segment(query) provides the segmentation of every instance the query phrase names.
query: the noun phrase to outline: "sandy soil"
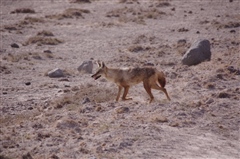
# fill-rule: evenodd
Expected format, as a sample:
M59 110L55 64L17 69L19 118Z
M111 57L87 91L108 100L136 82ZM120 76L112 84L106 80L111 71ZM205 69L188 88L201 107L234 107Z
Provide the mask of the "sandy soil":
M1 39L0 54L1 58L0 73L1 77L0 136L0 158L7 159L19 158L30 159L85 158L89 159L108 158L121 158L204 159L235 159L240 158L239 126L240 122L240 57L239 50L240 38L239 34L240 28L240 2L236 0L143 0L38 0L1 0ZM77 72L77 68L82 62L89 60L103 60L108 66L117 67L142 66L148 63L165 72L167 80L166 87L172 100L168 101L162 92L154 91L155 101L148 105L148 96L141 84L131 87L129 94L134 100L114 102L118 88L114 84L103 79L95 80L91 78L91 74ZM212 60L194 66L189 67L181 64L182 55L193 42L200 38L208 39L211 43ZM57 68L63 69L66 77L58 78L50 78L46 75L48 71ZM186 44L182 46L178 45L178 40L186 40Z

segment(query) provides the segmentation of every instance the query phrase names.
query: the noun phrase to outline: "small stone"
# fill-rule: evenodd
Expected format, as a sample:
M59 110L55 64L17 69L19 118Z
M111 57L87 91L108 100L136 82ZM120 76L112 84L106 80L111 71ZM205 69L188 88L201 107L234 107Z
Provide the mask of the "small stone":
M53 53L49 50L45 50L42 52L47 53Z
M24 155L23 154L22 159L33 159L31 155L29 154L31 153L28 153Z
M31 82L26 82L25 85L29 86L30 84L31 86Z
M61 69L57 68L48 72L48 76L51 78L55 78L64 77L63 71Z
M93 67L93 62L91 61L85 61L76 69L80 72L88 73L92 73Z
M119 107L121 108L117 108L116 111L118 114L126 113L129 112L129 108L127 107Z
M230 98L231 95L225 92L220 92L218 96L220 98Z
M206 104L210 104L214 102L215 101L211 98L207 100L206 103Z
M98 108L97 106L95 110L99 112L102 111L102 107L100 106L98 106Z
M52 159L58 159L60 158L56 155L54 154L49 158Z
M19 45L15 43L12 43L11 46L13 48L19 48Z
M28 110L33 110L33 107L28 107Z
M87 96L85 99L84 97L82 104L85 104L90 102L90 100Z

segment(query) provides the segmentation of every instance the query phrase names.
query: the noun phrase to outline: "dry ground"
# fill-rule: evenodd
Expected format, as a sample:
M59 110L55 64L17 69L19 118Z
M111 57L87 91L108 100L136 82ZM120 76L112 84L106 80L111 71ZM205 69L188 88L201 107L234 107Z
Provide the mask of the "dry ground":
M200 159L208 158L213 159L235 159L240 158L240 143L239 139L240 111L239 103L240 97L240 59L239 48L240 38L239 34L240 28L240 2L235 0L92 0L1 0L1 26L0 30L1 36L0 54L1 58L0 73L1 77L0 136L0 158L8 159L19 158L53 159L62 158L125 158ZM163 93L154 91L155 100L152 104L148 104L148 97L141 84L131 88L129 94L134 100L115 102L117 88L114 84L102 79L94 81L89 74L77 73L77 68L82 62L89 60L104 60L108 66L118 67L139 66L150 64L165 72L167 79L166 87L173 101L168 101ZM206 38L211 42L212 60L195 66L188 67L181 64L182 53L198 38ZM61 78L49 78L45 73L54 68L64 69L65 77ZM178 41L182 39L186 40L186 45L179 46ZM13 43L17 44L19 48L14 47Z

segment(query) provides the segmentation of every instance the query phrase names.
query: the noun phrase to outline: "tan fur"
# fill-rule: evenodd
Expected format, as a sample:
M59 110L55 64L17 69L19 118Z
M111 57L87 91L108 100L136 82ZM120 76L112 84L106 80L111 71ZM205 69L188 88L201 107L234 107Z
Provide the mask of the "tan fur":
M143 85L147 93L149 94L150 98L150 104L154 98L151 89L154 89L163 91L168 99L169 100L171 99L168 95L167 90L163 87L165 87L166 81L164 73L157 70L157 69L150 67L139 67L123 69L117 68L109 68L102 62L97 62L97 63L99 67L98 71L93 75L92 76L95 80L103 76L107 79L117 84L119 89L116 101L118 101L122 90L124 87L124 92L122 98L122 100L128 100L132 98L126 98L127 95L130 87L143 81Z

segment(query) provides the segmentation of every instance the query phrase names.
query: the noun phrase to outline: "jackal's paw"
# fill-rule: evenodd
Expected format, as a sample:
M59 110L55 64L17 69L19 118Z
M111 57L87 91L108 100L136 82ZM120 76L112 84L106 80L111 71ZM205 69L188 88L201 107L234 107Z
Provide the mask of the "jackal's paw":
M128 100L132 100L132 98L122 98L123 101Z

